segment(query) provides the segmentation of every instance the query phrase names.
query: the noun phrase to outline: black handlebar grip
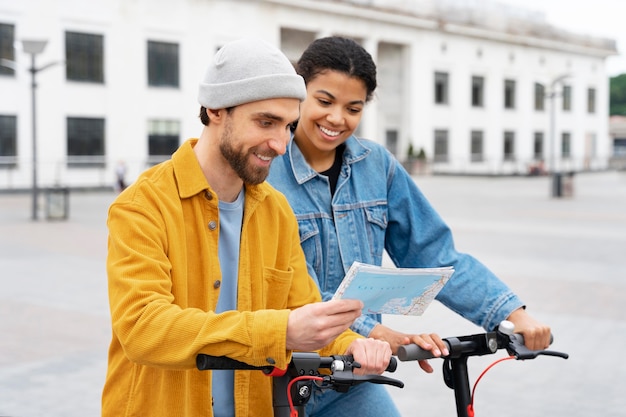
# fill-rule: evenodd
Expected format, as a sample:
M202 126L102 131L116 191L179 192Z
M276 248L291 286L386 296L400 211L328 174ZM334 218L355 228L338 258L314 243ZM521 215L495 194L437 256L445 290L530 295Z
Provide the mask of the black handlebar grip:
M397 357L402 361L408 361L425 360L435 358L431 351L422 349L422 348L415 344L410 344L406 345L399 346L397 353ZM450 347L448 342L444 340L444 342L450 351Z
M275 368L272 366L255 366L229 358L225 356L219 356L219 357L202 354L198 354L196 358L196 366L198 370L254 370L271 371ZM392 356L388 365L385 371L394 372L397 368L397 362L396 358ZM353 360L351 355L346 357L351 361Z
M219 357L201 354L198 354L196 358L196 365L199 370L264 370L268 368L272 368L271 366L267 367L258 367L223 356L219 356Z
M330 360L331 360L328 364L328 368L332 362L332 361L332 359L350 362L355 362L354 359L353 355L333 355L335 356L324 358ZM395 372L397 369L397 360L394 356L390 356L390 361L385 371L390 372ZM360 363L358 366L360 367Z

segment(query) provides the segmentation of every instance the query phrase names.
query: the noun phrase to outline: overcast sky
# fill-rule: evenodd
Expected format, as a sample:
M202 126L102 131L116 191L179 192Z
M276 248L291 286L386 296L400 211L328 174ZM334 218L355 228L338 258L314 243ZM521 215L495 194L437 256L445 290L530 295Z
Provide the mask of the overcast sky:
M544 12L548 22L560 28L578 33L598 36L615 40L617 45L617 51L621 55L607 58L607 71L609 76L615 76L626 72L626 1L620 0L497 0L501 3L510 4L529 9Z

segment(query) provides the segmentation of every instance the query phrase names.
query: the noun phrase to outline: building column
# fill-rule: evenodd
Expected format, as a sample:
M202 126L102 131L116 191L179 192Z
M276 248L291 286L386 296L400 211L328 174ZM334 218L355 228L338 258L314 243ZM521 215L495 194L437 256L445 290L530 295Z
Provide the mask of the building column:
M359 133L361 137L373 140L379 143L384 143L385 139L382 132L379 131L378 127L379 125L378 120L379 116L378 107L378 103L374 95L374 98L365 107L363 116L361 120L360 129ZM378 39L372 38L367 38L363 40L363 46L370 54L377 65L378 63Z

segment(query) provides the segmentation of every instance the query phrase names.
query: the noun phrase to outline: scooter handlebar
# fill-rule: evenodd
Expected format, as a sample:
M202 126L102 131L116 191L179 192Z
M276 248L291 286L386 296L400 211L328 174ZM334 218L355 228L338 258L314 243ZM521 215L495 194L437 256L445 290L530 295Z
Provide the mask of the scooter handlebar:
M506 333L499 331L468 336L454 337L442 339L450 354L446 357L475 356L494 353L499 349L505 349L518 360L533 359L539 355L555 356L567 359L568 355L565 353L548 350L531 350L526 347L524 343L524 338L521 334L515 333ZM435 358L431 351L423 349L415 344L409 344L398 347L397 356L400 361L413 361L426 360ZM550 337L550 343L554 342L552 334Z

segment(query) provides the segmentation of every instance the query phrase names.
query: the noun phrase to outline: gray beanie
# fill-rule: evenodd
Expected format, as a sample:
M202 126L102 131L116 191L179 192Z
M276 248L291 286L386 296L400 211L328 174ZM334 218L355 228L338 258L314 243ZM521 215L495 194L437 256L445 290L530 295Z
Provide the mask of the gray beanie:
M295 72L294 68L287 58L279 49L264 41L253 39L244 39L227 43L218 51L208 68L200 85L198 99L199 103L207 109L218 109L227 108L250 102L274 98L296 98L302 101L306 98L306 88L303 78Z

